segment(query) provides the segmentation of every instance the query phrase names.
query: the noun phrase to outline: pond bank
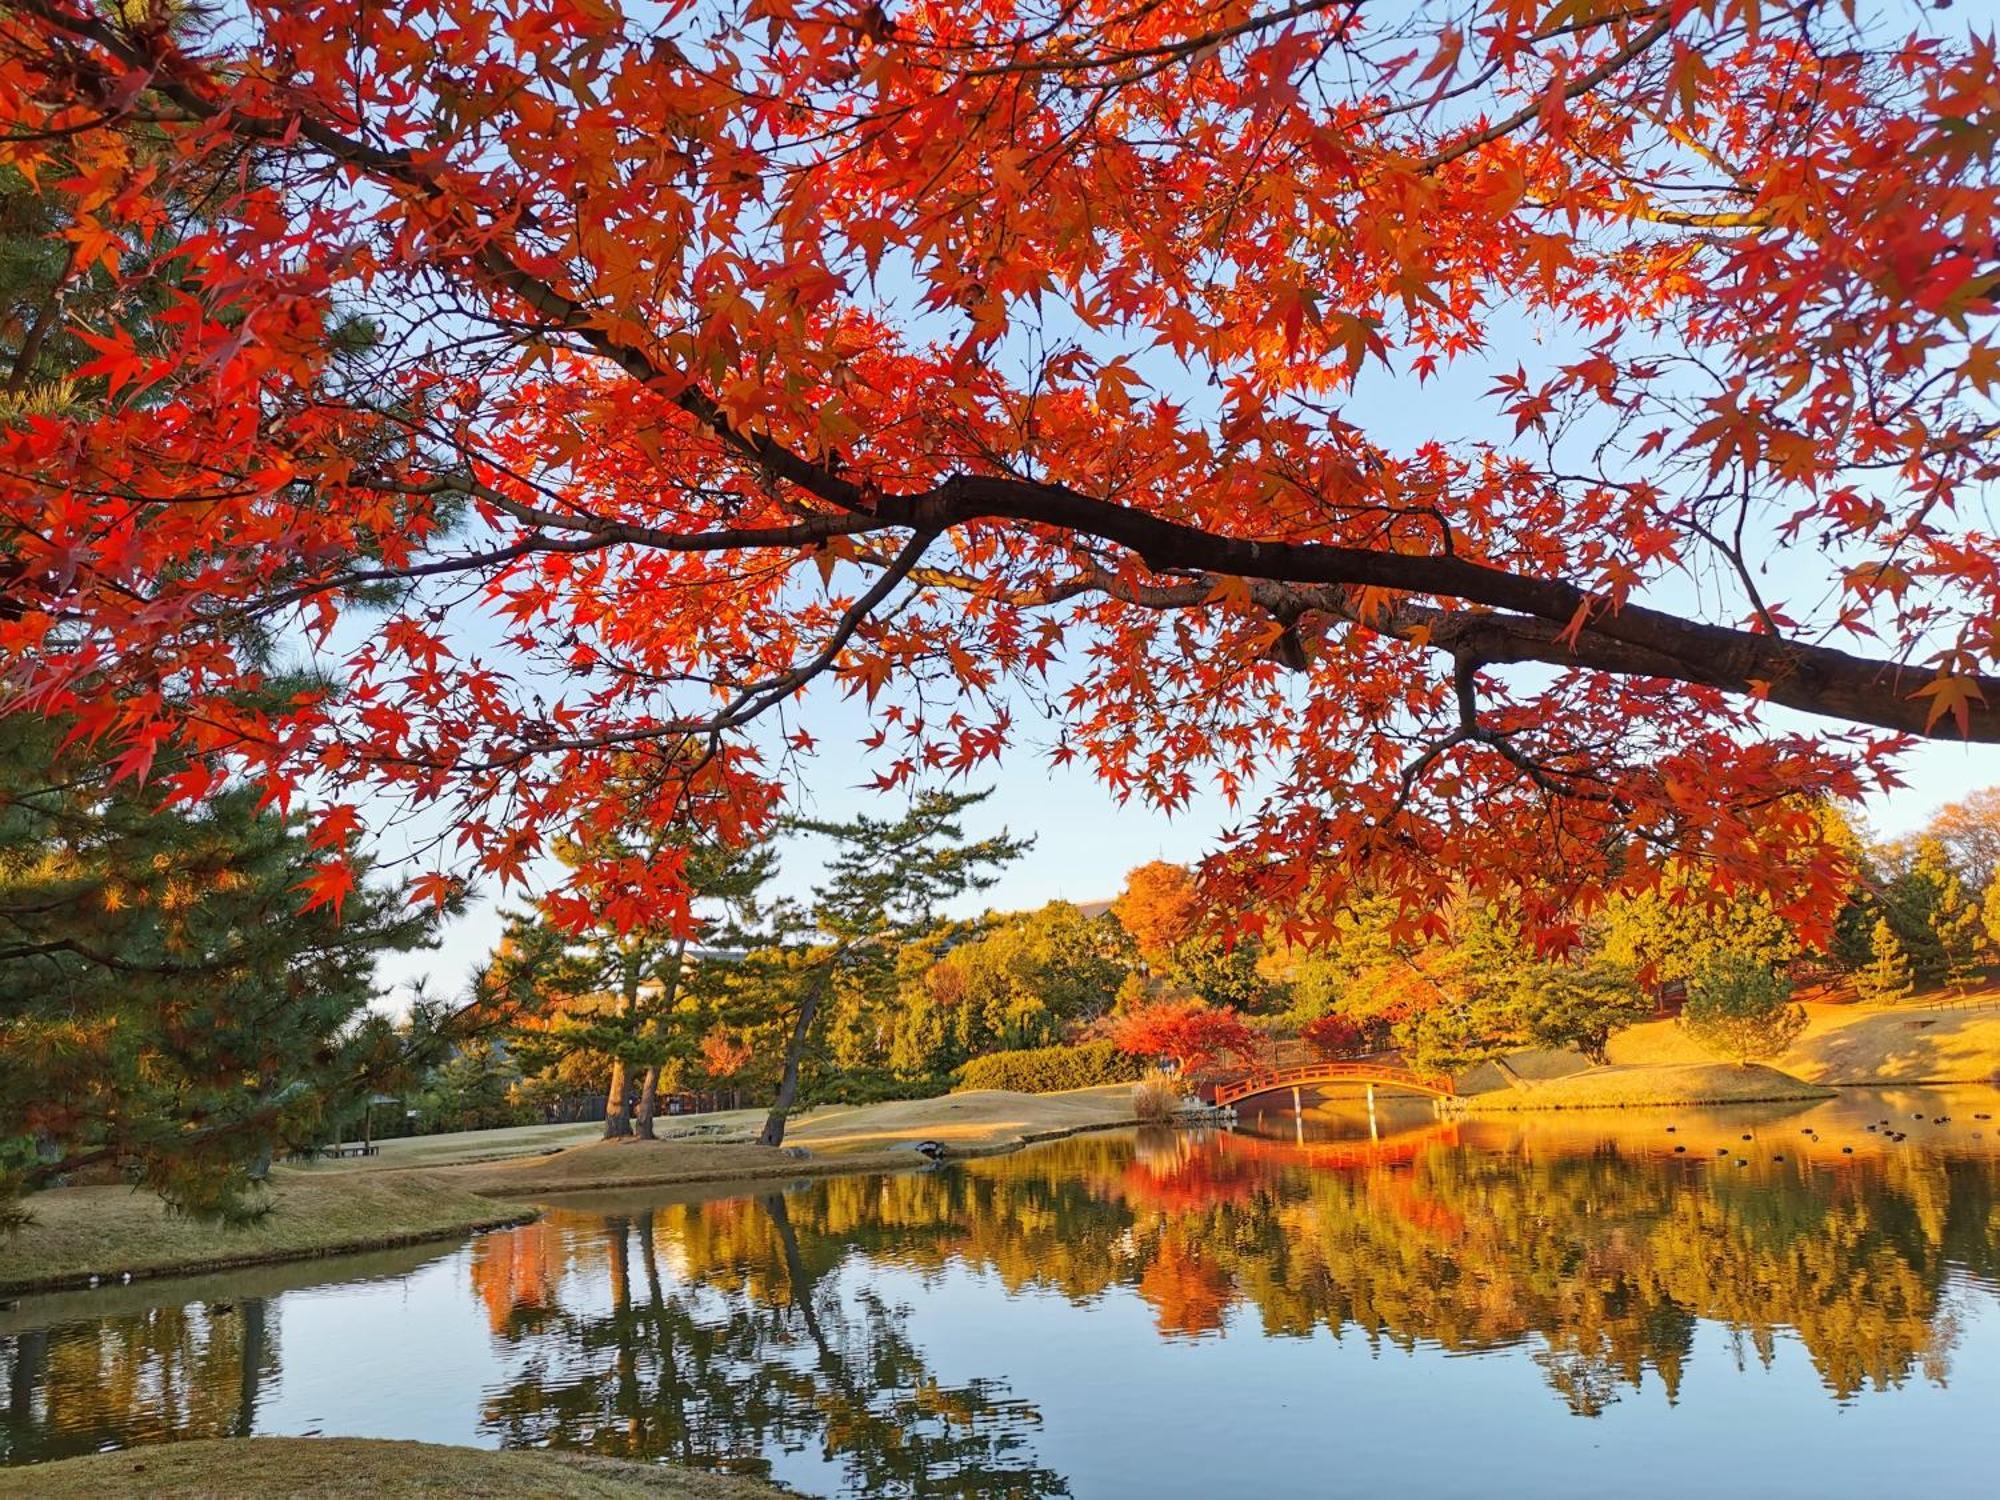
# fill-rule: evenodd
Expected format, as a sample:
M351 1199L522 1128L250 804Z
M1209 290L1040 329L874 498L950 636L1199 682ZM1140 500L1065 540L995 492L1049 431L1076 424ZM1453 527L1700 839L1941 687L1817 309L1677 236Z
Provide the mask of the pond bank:
M784 1492L750 1479L670 1467L540 1451L497 1452L414 1442L333 1438L259 1438L175 1442L0 1471L0 1497L42 1500L152 1500L280 1500L285 1497L363 1494L383 1500L450 1495L476 1500L779 1500Z
M824 1107L799 1118L783 1150L754 1144L762 1110L705 1116L663 1129L660 1140L582 1140L575 1126L497 1130L488 1144L470 1134L443 1146L420 1139L387 1143L379 1157L273 1169L270 1213L251 1225L233 1227L174 1216L153 1195L121 1187L70 1187L34 1194L25 1204L32 1222L0 1243L0 1293L73 1288L101 1281L184 1274L447 1239L533 1219L532 1199L554 1193L725 1182L788 1181L827 1175L915 1170L927 1162L915 1145L931 1142L943 1157L991 1155L1074 1133L1136 1124L1130 1084L1045 1095L984 1091L856 1107Z
M347 1179L322 1178L278 1169L271 1174L271 1211L252 1223L232 1227L173 1214L154 1194L122 1186L72 1187L35 1194L23 1203L30 1222L13 1234L0 1237L0 1293L85 1286L93 1276L105 1281L201 1272L419 1243L527 1221L535 1211L517 1203L499 1202L431 1173L383 1173Z
M1522 1080L1517 1087L1475 1094L1454 1101L1454 1110L1473 1113L1574 1109L1637 1108L1825 1100L1835 1096L1836 1090L1804 1081L1774 1068L1758 1065L1697 1063L1665 1066L1613 1065L1545 1080Z

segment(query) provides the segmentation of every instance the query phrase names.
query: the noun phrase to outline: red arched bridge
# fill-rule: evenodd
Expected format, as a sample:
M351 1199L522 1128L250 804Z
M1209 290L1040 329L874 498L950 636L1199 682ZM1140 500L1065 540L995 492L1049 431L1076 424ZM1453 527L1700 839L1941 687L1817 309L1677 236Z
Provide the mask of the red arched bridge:
M1204 1085L1201 1091L1211 1105L1226 1106L1268 1092L1323 1085L1359 1083L1374 1087L1397 1088L1437 1098L1456 1097L1453 1079L1446 1074L1428 1074L1390 1064L1337 1059L1278 1067L1260 1067L1241 1073L1216 1077Z

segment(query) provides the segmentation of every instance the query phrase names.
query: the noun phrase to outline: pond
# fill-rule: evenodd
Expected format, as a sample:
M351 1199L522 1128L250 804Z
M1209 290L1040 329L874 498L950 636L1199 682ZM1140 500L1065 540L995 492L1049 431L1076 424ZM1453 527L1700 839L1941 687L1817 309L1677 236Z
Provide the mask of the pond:
M813 1495L1204 1496L1391 1493L1409 1497L1964 1494L1985 1482L2000 1391L2000 1091L1849 1093L1825 1105L1454 1122L1387 1105L1374 1122L1347 1103L1221 1132L1121 1131L936 1170L679 1196L629 1193L560 1201L538 1223L463 1243L25 1300L0 1315L1 1453L13 1463L180 1437L318 1433L571 1448L763 1475Z

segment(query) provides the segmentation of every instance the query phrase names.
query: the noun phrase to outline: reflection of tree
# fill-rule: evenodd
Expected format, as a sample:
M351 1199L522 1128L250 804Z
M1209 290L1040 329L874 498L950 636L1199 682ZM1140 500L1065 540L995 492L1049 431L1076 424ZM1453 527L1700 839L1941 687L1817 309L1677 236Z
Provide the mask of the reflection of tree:
M232 1305L196 1303L178 1307L158 1307L102 1325L74 1324L26 1331L0 1343L8 1403L0 1417L0 1461L44 1460L80 1454L135 1441L242 1436L254 1431L258 1393L279 1365L264 1298L250 1297Z
M1038 1415L991 1380L948 1386L932 1375L905 1330L906 1314L867 1289L842 1300L826 1275L839 1256L838 1243L822 1235L802 1243L783 1196L690 1206L603 1220L601 1288L609 1310L558 1309L548 1318L509 1321L507 1334L527 1356L519 1377L486 1404L486 1426L508 1444L549 1445L757 1474L767 1473L772 1450L816 1448L843 1471L843 1492L859 1495L1067 1495L1062 1477L1036 1465L1023 1435L1039 1423ZM559 1214L511 1233L520 1238L570 1236L573 1216Z
M1916 1154L1831 1167L1794 1162L1737 1174L1603 1145L1590 1150L1462 1152L1443 1139L1354 1150L1330 1171L1312 1146L1294 1154L1265 1141L1183 1135L1141 1139L1083 1138L941 1175L818 1183L789 1199L805 1257L826 1259L854 1243L875 1259L928 1269L954 1262L994 1273L1007 1287L1048 1286L1082 1301L1122 1283L1153 1305L1162 1333L1193 1336L1218 1328L1231 1305L1253 1310L1268 1336L1303 1335L1322 1327L1400 1346L1474 1350L1534 1345L1536 1364L1573 1411L1593 1414L1651 1374L1676 1396L1702 1319L1734 1329L1745 1348L1768 1360L1782 1335L1796 1336L1837 1398L1945 1371L1953 1331L1939 1299L1948 1264L1993 1276L1996 1163ZM733 1262L718 1229L689 1224L692 1266Z
M1733 1333L1743 1358L1770 1359L1781 1341L1796 1340L1836 1398L1947 1375L1955 1336L1949 1277L2000 1278L2000 1161L1916 1152L1736 1167L1577 1141L1468 1151L1425 1131L1318 1149L1186 1132L1076 1138L942 1172L817 1180L792 1193L607 1211L555 1210L535 1225L478 1239L469 1254L472 1284L512 1373L484 1413L496 1438L762 1474L781 1450L821 1453L853 1495L1060 1495L1065 1482L1035 1462L1036 1412L989 1379L947 1385L912 1342L906 1313L860 1285L862 1270L959 1271L1088 1303L1117 1290L1146 1300L1164 1337L1203 1337L1230 1321L1285 1338L1326 1330L1394 1347L1522 1351L1571 1411L1593 1415L1653 1379L1674 1399L1705 1321ZM278 1295L302 1273L270 1267L201 1287L236 1304L144 1307L134 1286L61 1301L63 1322L0 1338L0 1460L53 1457L119 1443L249 1432L279 1362L259 1291ZM431 1252L419 1251L380 1270L399 1276Z

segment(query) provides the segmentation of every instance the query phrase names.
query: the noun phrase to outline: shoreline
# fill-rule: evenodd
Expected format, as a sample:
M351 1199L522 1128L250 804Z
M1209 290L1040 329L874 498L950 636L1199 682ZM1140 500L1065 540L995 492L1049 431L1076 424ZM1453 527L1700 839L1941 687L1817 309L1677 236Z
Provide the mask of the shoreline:
M259 1500L276 1495L363 1493L387 1500L451 1494L548 1500L783 1500L790 1494L762 1481L730 1474L541 1449L496 1450L389 1439L257 1436L147 1443L127 1448L0 1469L0 1496L39 1500L119 1500L158 1497L168 1500Z
M576 1127L528 1127L456 1138L417 1137L387 1144L381 1157L274 1171L274 1213L243 1229L176 1220L153 1198L122 1187L56 1188L26 1201L35 1222L0 1243L0 1297L88 1289L93 1275L102 1283L199 1275L452 1241L534 1221L538 1202L576 1194L799 1182L825 1177L929 1170L943 1162L1001 1156L1082 1133L1138 1126L1129 1085L1112 1085L1049 1096L982 1091L868 1106L823 1108L798 1117L787 1148L761 1148L747 1134L761 1111L698 1117L653 1141L631 1138L550 1145L579 1136ZM1526 1114L1819 1102L1855 1090L1991 1085L1993 1078L1807 1080L1754 1064L1626 1063L1525 1080L1527 1086L1482 1091L1445 1102L1446 1114L1463 1118Z
M1524 1079L1515 1086L1476 1093L1445 1102L1448 1113L1466 1115L1565 1110L1642 1109L1669 1107L1721 1107L1747 1103L1816 1102L1836 1097L1834 1090L1762 1064L1695 1063L1691 1064L1602 1066L1547 1079Z
M410 1138L402 1151L356 1162L273 1169L271 1214L238 1228L176 1219L157 1198L126 1187L89 1186L53 1189L26 1200L32 1222L0 1242L0 1297L84 1290L102 1284L196 1275L458 1240L537 1219L536 1201L576 1193L703 1186L718 1183L785 1183L823 1177L928 1170L941 1161L1007 1154L1072 1134L1137 1125L1129 1085L1116 1085L1052 1095L1017 1095L988 1091L809 1113L790 1134L800 1145L769 1149L733 1132L761 1110L730 1122L712 1117L654 1141L631 1137L543 1150L534 1130L510 1131L515 1154L495 1158L489 1144L469 1138L456 1161L438 1161L436 1138ZM914 1148L934 1142L936 1158ZM398 1166L399 1155L424 1165Z

